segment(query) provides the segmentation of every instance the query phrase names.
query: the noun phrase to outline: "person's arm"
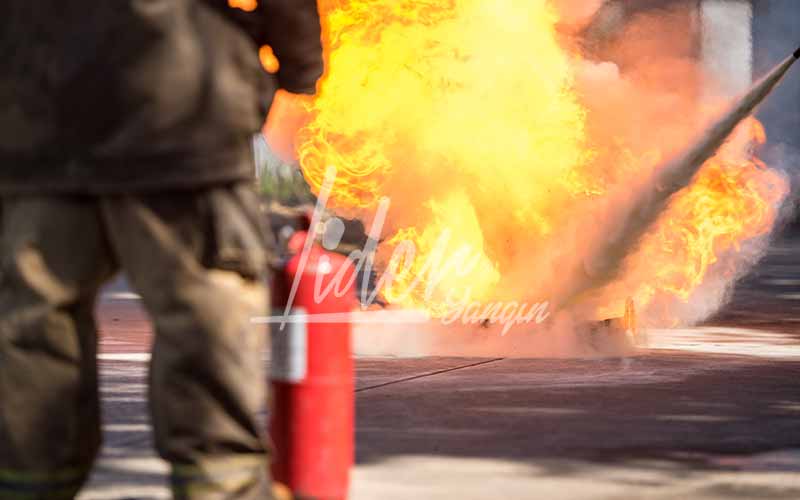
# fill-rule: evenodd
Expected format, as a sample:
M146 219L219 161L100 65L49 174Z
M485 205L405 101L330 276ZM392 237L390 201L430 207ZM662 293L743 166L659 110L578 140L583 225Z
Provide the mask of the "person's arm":
M261 0L259 8L265 23L265 43L271 46L280 64L280 68L276 75L281 88L293 93L314 94L316 83L323 71L323 65L320 22L316 0Z
M258 0L258 7L252 13L229 7L227 0L204 0L205 3L221 13L249 35L259 47L266 44L271 46L280 64L276 77L280 87L292 93L314 94L316 83L323 71L323 65L320 22L316 0Z

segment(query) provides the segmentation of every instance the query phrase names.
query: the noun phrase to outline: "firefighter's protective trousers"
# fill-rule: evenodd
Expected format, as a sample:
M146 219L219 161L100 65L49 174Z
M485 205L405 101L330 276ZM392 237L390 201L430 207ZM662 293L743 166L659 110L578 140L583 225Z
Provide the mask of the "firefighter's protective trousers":
M149 376L150 410L157 452L172 465L171 482L175 499L270 499L267 455L257 416L266 398L262 354L265 335L250 319L263 313L267 303L264 275L267 260L254 192L245 184L237 184L183 192L110 196L41 195L7 195L0 198L0 411L0 499L72 499L87 478L101 442L97 360L98 338L93 311L100 287L119 270L124 270L152 319L155 333Z

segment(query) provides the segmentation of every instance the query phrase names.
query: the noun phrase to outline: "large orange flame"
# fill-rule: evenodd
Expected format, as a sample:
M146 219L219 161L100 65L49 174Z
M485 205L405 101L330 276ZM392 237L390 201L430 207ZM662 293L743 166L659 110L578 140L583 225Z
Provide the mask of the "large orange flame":
M312 107L312 120L300 133L298 153L304 174L314 190L320 190L327 166L336 167L337 175L329 206L340 213L370 221L384 196L391 204L377 261L394 276L381 290L388 302L445 315L453 298L480 301L546 299L548 288L565 270L553 268L582 243L580 229L613 222L596 219L593 209L630 178L651 168L672 146L625 133L594 133L592 124L614 120L613 114L636 114L637 108L608 110L591 104L580 87L582 55L556 31L560 13L546 0L321 0L327 69ZM740 133L737 140L706 165L694 185L677 197L620 272L619 280L605 289L594 313L622 312L626 296L633 296L641 308L664 295L686 301L721 254L736 250L738 243L769 231L787 187L781 176L758 163L750 156L752 133ZM753 120L746 129L761 138L763 132ZM688 140L688 127L676 134Z

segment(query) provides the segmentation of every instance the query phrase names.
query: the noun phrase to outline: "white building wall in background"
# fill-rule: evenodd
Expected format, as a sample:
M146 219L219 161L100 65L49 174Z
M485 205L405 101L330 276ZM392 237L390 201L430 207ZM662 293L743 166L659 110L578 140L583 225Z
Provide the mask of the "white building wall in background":
M703 90L704 96L709 98L718 97L730 97L743 93L751 85L753 77L753 6L749 0L703 0L700 7L701 35L701 46L700 55L704 72L707 77Z

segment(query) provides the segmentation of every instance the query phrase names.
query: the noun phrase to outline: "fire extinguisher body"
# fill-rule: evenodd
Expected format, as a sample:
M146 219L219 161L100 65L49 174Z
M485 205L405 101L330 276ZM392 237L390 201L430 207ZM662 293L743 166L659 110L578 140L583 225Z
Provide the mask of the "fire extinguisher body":
M353 266L348 259L314 245L303 260L302 254L293 256L275 278L273 298L273 306L280 311L285 310L292 284L297 284L292 302L290 320L282 326L280 322L272 324L272 346L270 434L273 446L272 474L275 481L287 487L295 498L323 500L346 499L349 483L349 471L354 461L354 381L349 314L355 304L355 294L352 288ZM336 285L349 286L347 291Z

